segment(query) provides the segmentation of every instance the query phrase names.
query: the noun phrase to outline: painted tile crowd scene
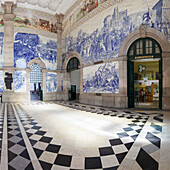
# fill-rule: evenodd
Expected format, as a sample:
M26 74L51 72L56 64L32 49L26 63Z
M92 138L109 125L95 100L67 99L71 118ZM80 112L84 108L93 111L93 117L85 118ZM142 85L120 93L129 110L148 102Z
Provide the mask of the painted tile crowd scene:
M87 67L83 69L83 92L85 93L89 92L90 93L119 93L119 66L118 62L113 62L109 63L101 64L98 65Z

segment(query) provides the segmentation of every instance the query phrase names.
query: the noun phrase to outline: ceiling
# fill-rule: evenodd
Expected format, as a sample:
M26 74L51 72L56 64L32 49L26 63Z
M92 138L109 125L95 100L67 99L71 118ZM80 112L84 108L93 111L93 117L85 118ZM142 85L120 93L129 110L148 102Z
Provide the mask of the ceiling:
M65 12L78 0L0 0L1 3L4 3L6 1L11 1L15 3L17 3L17 7L21 7L35 9L49 13L54 14L58 13L58 14L60 13L65 14Z

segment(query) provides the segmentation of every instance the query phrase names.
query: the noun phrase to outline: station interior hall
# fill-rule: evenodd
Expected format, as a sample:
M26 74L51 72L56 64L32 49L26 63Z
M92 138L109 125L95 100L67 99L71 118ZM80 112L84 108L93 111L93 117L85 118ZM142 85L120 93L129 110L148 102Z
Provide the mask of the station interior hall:
M0 132L0 170L170 170L170 38L170 0L165 0L0 0Z

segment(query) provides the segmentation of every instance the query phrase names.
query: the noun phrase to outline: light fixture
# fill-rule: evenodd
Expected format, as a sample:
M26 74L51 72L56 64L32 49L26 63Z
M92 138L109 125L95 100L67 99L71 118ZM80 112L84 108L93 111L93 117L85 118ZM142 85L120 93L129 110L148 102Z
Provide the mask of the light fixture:
M138 72L140 72L140 73L144 71L146 68L146 67L141 64L138 66Z

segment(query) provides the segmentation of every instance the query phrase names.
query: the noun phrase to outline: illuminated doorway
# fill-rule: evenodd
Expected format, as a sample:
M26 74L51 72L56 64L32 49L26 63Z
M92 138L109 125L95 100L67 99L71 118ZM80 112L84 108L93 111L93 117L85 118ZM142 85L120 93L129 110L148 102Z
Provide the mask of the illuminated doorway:
M162 108L162 66L161 53L161 49L158 43L154 40L150 38L146 38L144 39L139 39L133 43L129 49L128 54L128 59L127 63L128 71L127 70L128 76L128 104L129 108L133 107L138 108Z
M35 63L30 66L31 70L30 75L30 96L31 100L43 100L42 97L42 68L40 64Z

